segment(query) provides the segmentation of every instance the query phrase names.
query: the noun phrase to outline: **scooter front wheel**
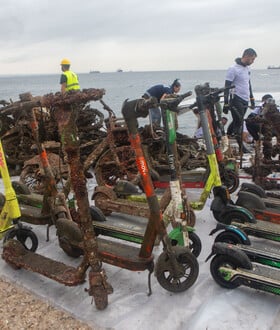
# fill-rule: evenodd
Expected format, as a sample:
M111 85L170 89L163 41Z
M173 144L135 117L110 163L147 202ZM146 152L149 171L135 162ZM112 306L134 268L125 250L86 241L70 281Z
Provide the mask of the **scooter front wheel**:
M235 171L227 169L224 169L222 173L221 174L221 180L224 186L225 185L228 189L229 193L233 193L234 192L238 189L240 181L238 175Z
M4 242L11 239L15 239L19 241L24 247L26 249L32 252L36 251L38 247L38 239L36 235L31 229L25 228L14 228L7 232L6 236L5 234Z
M175 270L170 259L167 252L162 252L158 259L156 267L156 276L159 283L163 288L171 292L182 292L190 288L195 282L198 276L199 270L199 266L196 257L187 249L179 249L183 252L176 253L176 261L178 264Z

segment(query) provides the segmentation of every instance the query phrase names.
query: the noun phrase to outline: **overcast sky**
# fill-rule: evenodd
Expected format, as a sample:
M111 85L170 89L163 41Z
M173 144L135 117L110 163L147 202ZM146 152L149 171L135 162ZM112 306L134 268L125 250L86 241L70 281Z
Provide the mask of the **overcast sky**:
M165 0L55 0L1 0L0 20L1 24L0 35L1 50L0 54L0 74L29 73L60 73L60 60L65 57L70 59L72 63L71 69L79 73L92 70L107 71L115 71L120 68L126 71L219 69L225 69L232 64L235 58L240 56L245 48L252 47L257 51L258 57L251 68L263 69L270 65L280 65L280 44L279 40L280 24L280 0L274 0Z

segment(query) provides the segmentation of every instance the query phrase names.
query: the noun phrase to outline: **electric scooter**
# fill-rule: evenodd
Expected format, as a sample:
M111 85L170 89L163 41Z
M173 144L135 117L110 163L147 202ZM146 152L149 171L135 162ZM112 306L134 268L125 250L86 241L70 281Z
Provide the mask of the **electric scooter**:
M176 136L176 116L177 108L170 109L168 99L164 99L160 102L160 106L162 115L165 137L166 149L170 175L170 180L169 184L171 195L171 199L163 214L163 218L166 226L171 222L174 228L169 235L172 240L184 246L189 246L189 241L192 237L188 233L189 231L194 234L188 227L188 215L190 218L190 205L187 200L187 196L185 191L182 187L181 169L177 153ZM181 97L190 96L192 92L189 92ZM179 96L177 103L181 101ZM199 244L199 248L201 249L201 244ZM174 102L172 98L170 102ZM198 250L198 245L195 249Z
M213 245L211 254L207 257L206 261L213 257L211 261L210 268L211 274L216 283L223 287L230 289L234 289L241 285L247 286L253 288L278 295L280 295L280 278L279 269L263 264L252 262L246 253L234 245L226 243L218 242Z
M83 251L83 259L78 267L76 268L29 251L24 251L21 244L14 240L8 240L4 246L2 259L18 268L24 268L38 273L65 285L73 286L84 282L86 271L90 266L89 279L90 287L87 292L94 297L96 308L105 309L108 303L108 294L112 292L112 287L107 281L106 273L102 267L102 262L135 271L149 270L149 292L151 295L150 278L154 268L154 259L152 252L156 236L159 235L162 240L164 249L156 264L156 276L162 287L172 292L180 292L186 290L194 284L198 275L198 262L188 247L172 246L164 225L156 196L154 192L150 175L141 147L140 137L137 133L137 117L147 110L151 106L151 102L144 102L140 100L125 102L122 111L130 129L132 145L135 149L138 169L143 179L143 184L151 210L149 220L147 224L142 244L138 247L95 236L90 215L83 167L80 161L79 144L76 133L76 128L75 107L91 100L98 100L104 95L104 90L89 89L63 96L58 94L48 94L41 99L41 104L54 109L64 149L68 157L70 168L71 181L77 202L78 210L73 218L75 221L65 218L57 218L57 231L60 238L60 246L65 248L68 243L69 248ZM56 200L50 196L50 203Z
M249 237L245 231L241 228L235 225L230 225L218 224L216 228L211 231L209 235L212 235L220 230L222 231L215 237L214 243L221 242L235 245L241 250L249 257L251 261L271 266L272 267L280 268L280 259L279 248L275 248L275 246L270 246L258 240L251 241ZM280 237L279 236L275 238L279 241Z
M145 157L142 149L140 136L138 130L138 117L146 117L148 114L153 102L157 104L156 99L151 99L149 103L147 103L142 99L141 100L125 101L122 110L123 117L124 117L128 128L131 145L135 152L137 167L141 176L141 180L150 210L150 225L152 218L155 222L155 227L147 225L146 233L149 232L155 240L156 236L158 235L163 244L164 252L160 255L157 263L155 272L158 280L162 286L166 286L176 292L182 291L181 287L183 286L190 287L189 283L193 284L197 277L198 273L198 266L197 261L187 246L173 246L166 230L156 194L154 190L153 185ZM185 273L185 267L179 271L178 267L182 260L188 269L191 266L191 274L196 274L192 281L188 278L190 277L182 274ZM170 110L175 110L180 102L180 99L174 99L173 103L168 105ZM187 265L191 261L188 261L189 257L196 261L191 263L191 265ZM182 276L184 276L185 280L182 280Z
M4 151L1 140L0 141L0 172L3 182L5 191L5 195L1 194L0 199L1 199L0 226L0 239L4 238L3 239L5 243L8 239L15 239L19 241L24 247L27 250L35 252L38 246L38 239L36 235L32 230L32 228L21 223L21 212L17 198L14 190L12 184L9 174Z
M214 153L216 154L219 171L220 180L228 189L230 193L236 191L239 186L239 179L236 170L236 164L230 160L225 160L213 126L213 116L209 112L213 113L215 108L219 107L219 94L222 93L219 89L211 89L208 83L195 86L196 94L206 96L203 100L203 109L198 109L201 120L201 124L203 132L204 139L210 139L206 143L206 150L208 161L208 165L206 169L191 171L182 173L183 188L204 188L204 195L199 203L192 205L194 209L202 209L203 206L206 200L204 196L208 196L210 192L208 186L215 185L214 182L213 177L217 175L209 163L209 159L208 155ZM167 188L170 178L171 177L163 178L159 181L154 181L155 188ZM224 149L228 143L222 128L222 145ZM212 140L213 147L209 150L209 144ZM192 107L197 106L198 105L197 100ZM205 133L207 130L210 134ZM218 110L215 112L219 112L219 108Z
M267 207L278 208L280 207L280 195L276 193L271 192L267 192L260 186L254 183L245 182L241 184L240 191L243 191L252 193L261 198L261 199Z
M215 90L214 92L209 93L209 85L198 85L195 87L196 97L196 102L200 116L201 120L201 124L206 145L206 149L210 172L201 195L199 201L190 202L192 208L199 210L203 208L211 192L213 187L218 187L222 185L218 161L217 162L217 158L221 159L221 151L217 148L215 153L213 141L211 134L211 132L213 136L213 126L211 130L211 122L210 118L208 114L208 107L212 100L217 98L220 94L224 92L225 88ZM217 141L215 140L215 145L217 145Z
M273 223L280 224L280 206L272 207L270 205L266 205L265 201L261 198L255 194L247 191L242 191L242 190L238 192L238 197L235 204L248 209L255 215L256 219L264 221Z
M177 227L172 230L169 235L171 237L173 244L188 245L197 258L201 251L201 242L194 230L188 223L194 223L195 215L188 204L186 195L181 188L178 176L179 167L176 151L176 132L174 116L172 112L168 110L168 105L170 101L166 99L160 103L165 130L167 133L166 142L166 146L171 174L171 183L172 187L166 189L160 200L160 209L162 210L164 219L166 226L171 222L173 226ZM104 212L105 215L109 215L113 212L135 215L148 218L150 210L147 203L147 199L138 194L133 196L133 201L131 194L137 192L136 186L129 182L121 181L113 188L97 186L92 198L95 200L95 205ZM93 222L95 228L99 233L140 243L143 237L143 229L146 221L141 219L135 221L129 218L129 222L123 217L117 221L115 218L107 218L107 222L99 223ZM179 104L182 99L190 95L190 92L176 97L176 103ZM123 196L128 193L130 198L118 198L116 193ZM174 103L174 99L171 99L171 103Z
M274 241L280 242L280 225L275 223L257 220L252 212L246 208L234 204L229 195L225 187L222 186L213 188L214 197L210 207L215 218L218 222L216 228L212 230L210 235L222 230L221 235L228 237L237 243L240 242L244 243L246 239L242 233L243 231L247 235L266 239Z

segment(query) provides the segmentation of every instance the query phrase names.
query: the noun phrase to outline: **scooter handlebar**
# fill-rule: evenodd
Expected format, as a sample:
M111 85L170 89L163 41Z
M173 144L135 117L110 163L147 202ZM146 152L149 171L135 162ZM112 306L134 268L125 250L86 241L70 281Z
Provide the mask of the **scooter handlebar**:
M161 100L159 104L162 109L169 110L175 112L179 112L179 109L177 108L179 104L180 103L181 103L183 99L192 95L192 93L193 92L189 91L183 94L177 95L176 95L173 97L168 97Z

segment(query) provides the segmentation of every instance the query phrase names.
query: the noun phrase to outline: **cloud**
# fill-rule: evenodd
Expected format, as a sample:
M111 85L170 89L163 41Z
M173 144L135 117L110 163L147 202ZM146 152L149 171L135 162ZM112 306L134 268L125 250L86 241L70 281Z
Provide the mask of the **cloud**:
M261 68L270 64L278 64L279 47L277 42L280 25L279 16L280 3L276 0L263 1L259 0L252 1L230 0L226 1L218 0L207 1L201 0L188 1L184 0L169 1L165 0L124 0L120 2L113 0L94 1L90 0L77 1L71 0L44 1L32 0L0 0L1 6L0 17L1 21L0 38L1 51L0 60L0 73L14 73L17 69L21 74L27 68L33 72L55 72L61 57L70 57L77 65L77 70L86 72L95 64L103 70L111 70L119 66L134 70L156 70L188 68L225 68L247 47L254 47L260 55L253 66Z

